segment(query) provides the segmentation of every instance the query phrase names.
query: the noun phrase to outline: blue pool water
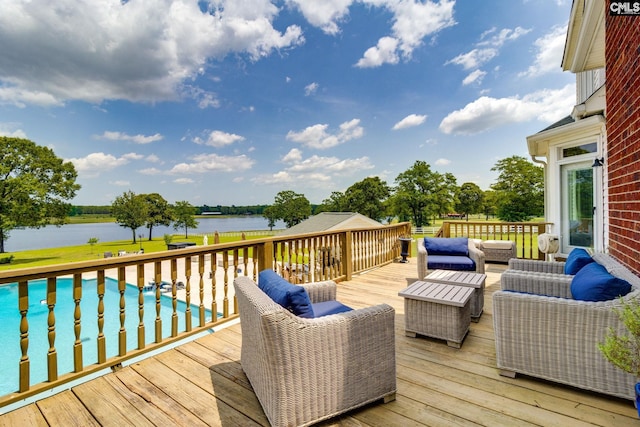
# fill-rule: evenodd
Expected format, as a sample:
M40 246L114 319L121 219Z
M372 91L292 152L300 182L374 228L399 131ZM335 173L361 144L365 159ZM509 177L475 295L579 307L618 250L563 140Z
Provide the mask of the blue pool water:
M21 356L20 341L20 315L18 309L18 286L14 285L0 286L0 396L18 390L18 364ZM29 324L29 346L28 350L31 372L31 384L47 381L47 353L49 346L47 331L48 308L45 302L46 296L46 280L38 280L29 283L29 308L27 317ZM73 299L71 278L58 278L57 283L57 293L55 309L56 330L55 347L57 352L58 370L59 375L73 371L74 317L75 304ZM85 366L97 363L97 317L98 297L96 291L97 281L93 280L84 280L81 304L81 338L83 345L83 362ZM107 358L118 355L118 332L120 328L119 310L120 296L115 279L106 278L106 288L104 298L104 321L103 332L106 338ZM139 323L138 304L138 287L129 284L125 291L125 326L127 333L127 351L137 349L137 328ZM154 320L156 316L155 291L144 292L144 318L146 343L152 343L155 339ZM163 338L171 335L172 297L163 295L161 299L161 311ZM185 303L178 300L177 307L179 333L185 330ZM192 326L196 328L199 324L198 306L191 305ZM206 316L208 322L211 318L211 312L207 309Z

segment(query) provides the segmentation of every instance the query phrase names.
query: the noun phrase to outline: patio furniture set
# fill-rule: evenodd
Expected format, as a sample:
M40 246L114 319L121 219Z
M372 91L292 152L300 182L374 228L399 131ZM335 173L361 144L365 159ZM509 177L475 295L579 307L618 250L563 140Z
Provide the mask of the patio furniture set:
M275 426L309 425L381 399L386 403L395 399L396 375L394 325L395 310L386 304L354 310L336 300L336 282L330 281L293 285L271 270L263 270L256 283L248 277L236 277L234 284L240 313L242 333L241 364L270 423ZM590 263L600 266L622 285L627 284L631 290L624 299L640 297L640 279L606 254L597 254L587 260L583 257L577 262L570 256L567 263L510 259L509 268L502 276L501 291L494 292L493 303L497 365L501 374L514 377L516 372L625 398L633 398L635 378L609 364L597 351L597 343L602 341L607 327L620 328L620 323L612 309L621 305L615 298L599 302L577 300L572 293L593 297L594 291L572 289L572 281L582 273L566 274L567 268L583 268ZM449 346L459 348L468 332L471 320L478 321L483 312L485 280L484 265L485 255L472 241L464 239L426 239L418 244L418 271L421 279L399 292L405 303L405 331L408 336L424 335L445 340ZM456 257L466 257L460 269L451 269L457 262ZM595 276L591 273L585 273L588 283ZM625 295L624 290L608 291ZM512 250L506 246L493 249Z

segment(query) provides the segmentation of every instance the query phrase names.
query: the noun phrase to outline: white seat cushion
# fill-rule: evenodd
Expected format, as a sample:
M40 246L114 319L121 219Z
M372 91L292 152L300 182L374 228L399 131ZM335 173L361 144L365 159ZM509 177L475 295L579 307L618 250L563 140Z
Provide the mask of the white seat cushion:
M513 245L513 242L509 241L499 240L488 240L482 242L482 246L485 248L492 249L511 249Z

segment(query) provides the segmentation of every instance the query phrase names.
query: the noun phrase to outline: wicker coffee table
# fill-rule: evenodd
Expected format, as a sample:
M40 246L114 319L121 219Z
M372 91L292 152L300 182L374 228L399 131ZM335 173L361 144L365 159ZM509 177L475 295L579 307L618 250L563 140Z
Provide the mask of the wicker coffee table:
M414 337L418 334L446 340L448 345L459 349L462 342L469 329L470 321L470 301L474 292L474 288L434 282L418 281L398 293L404 298L405 312L405 332L407 336Z
M484 301L484 293L486 278L486 274L464 271L440 270L434 270L424 278L425 281L450 284L474 288L474 294L471 301L471 321L478 322L483 311Z

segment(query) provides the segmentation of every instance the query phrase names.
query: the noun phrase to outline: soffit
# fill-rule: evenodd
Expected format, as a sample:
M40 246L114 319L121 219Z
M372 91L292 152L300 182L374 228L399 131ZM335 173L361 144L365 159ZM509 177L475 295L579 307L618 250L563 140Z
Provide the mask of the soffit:
M569 21L562 65L564 71L570 71L574 73L604 67L605 63L605 2L601 0L574 0Z

